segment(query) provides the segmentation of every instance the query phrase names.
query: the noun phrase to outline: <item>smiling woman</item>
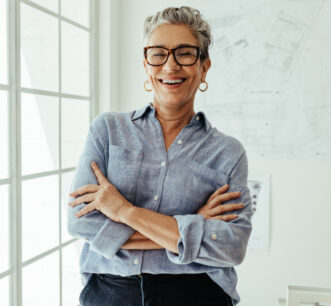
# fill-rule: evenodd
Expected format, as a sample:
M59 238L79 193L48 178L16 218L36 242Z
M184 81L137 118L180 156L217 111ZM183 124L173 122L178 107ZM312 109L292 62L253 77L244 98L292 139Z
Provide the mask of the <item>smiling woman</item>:
M251 229L252 206L247 183L247 161L245 151L239 142L213 128L203 112L194 112L194 98L198 89L207 90L206 75L211 65L208 50L211 40L210 28L197 10L187 7L166 9L146 18L144 31L145 43L143 64L145 68L147 80L153 92L153 102L140 109L127 113L106 112L98 116L91 124L83 153L80 158L71 189L68 217L68 230L74 236L85 239L80 262L84 288L80 295L80 305L144 305L148 306L171 305L177 306L234 305L240 301L236 289L236 273L234 267L243 261ZM199 87L204 83L204 89Z

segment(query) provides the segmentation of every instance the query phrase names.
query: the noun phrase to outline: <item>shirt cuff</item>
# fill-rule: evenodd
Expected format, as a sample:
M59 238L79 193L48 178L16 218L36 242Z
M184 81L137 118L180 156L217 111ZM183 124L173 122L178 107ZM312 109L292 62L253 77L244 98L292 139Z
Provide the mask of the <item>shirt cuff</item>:
M188 264L194 262L198 256L200 250L202 238L204 233L204 219L202 215L198 214L192 215L174 215L173 217L177 220L180 237L177 244L178 254L174 253L167 249L166 248L166 253L170 261L176 264Z
M99 253L110 260L117 252L126 242L132 235L135 231L134 229L125 224L121 223L108 219L107 219L102 227L94 238L90 242L90 249L94 251Z

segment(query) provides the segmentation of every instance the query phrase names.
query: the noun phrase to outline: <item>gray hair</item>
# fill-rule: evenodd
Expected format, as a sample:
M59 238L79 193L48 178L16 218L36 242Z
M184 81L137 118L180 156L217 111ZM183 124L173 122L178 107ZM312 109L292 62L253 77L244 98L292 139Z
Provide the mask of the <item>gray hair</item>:
M203 19L201 15L199 10L186 6L182 6L178 8L174 7L167 8L162 11L158 12L153 16L149 16L145 19L144 28L144 43L147 43L147 41L152 32L159 26L163 24L182 24L187 25L191 29L192 33L197 39L199 43L201 52L201 59L202 61L207 58L209 58L209 46L211 45L212 39L210 28L209 24Z

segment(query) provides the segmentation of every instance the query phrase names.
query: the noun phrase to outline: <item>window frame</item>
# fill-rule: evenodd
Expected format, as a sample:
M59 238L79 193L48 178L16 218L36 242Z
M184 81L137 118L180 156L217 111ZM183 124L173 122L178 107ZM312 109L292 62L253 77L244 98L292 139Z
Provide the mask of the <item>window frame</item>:
M98 5L97 1L89 0L89 27L85 27L74 21L61 15L61 2L66 0L58 0L59 7L57 13L28 0L5 0L7 7L7 61L8 65L7 74L7 85L0 83L0 89L7 91L8 95L7 103L8 107L8 178L0 179L0 185L8 185L9 237L9 270L0 273L0 279L9 276L9 306L22 306L22 269L27 266L55 252L59 252L59 280L60 306L62 306L62 279L63 275L62 266L62 248L74 243L79 239L75 238L68 241L62 242L62 223L67 220L62 220L62 173L74 171L75 167L62 169L61 124L61 110L62 98L86 100L90 101L89 114L89 123L98 113L97 77L98 69L98 50L97 19ZM21 3L28 5L45 13L57 18L58 23L59 73L59 85L58 92L26 88L21 88L20 77L21 73L20 26L21 17L20 12ZM59 166L57 170L21 176L21 93L29 93L57 97L59 104L59 140L58 144L59 152ZM22 184L24 180L58 174L59 190L59 201L58 205L59 220L58 245L22 263ZM61 24L62 20L90 33L89 48L89 76L90 96L83 96L61 93Z

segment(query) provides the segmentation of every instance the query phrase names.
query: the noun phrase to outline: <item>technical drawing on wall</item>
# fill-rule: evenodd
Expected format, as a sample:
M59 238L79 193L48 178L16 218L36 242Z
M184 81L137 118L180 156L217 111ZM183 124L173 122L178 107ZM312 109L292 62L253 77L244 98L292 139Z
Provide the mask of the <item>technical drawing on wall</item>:
M278 158L331 160L331 41L330 37L331 19L331 1L321 0L293 0L273 1L261 0L241 1L190 1L186 3L200 10L210 23L214 40L210 53L212 64L207 76L209 87L205 93L199 93L197 97L196 110L204 111L215 127L226 134L233 136L242 142L246 149L249 157L260 158Z
M270 239L269 235L270 231L270 174L250 173L248 180L248 185L252 199L252 203L254 214L252 218L252 224L253 228L248 245L248 251L256 251L266 253L269 251Z

